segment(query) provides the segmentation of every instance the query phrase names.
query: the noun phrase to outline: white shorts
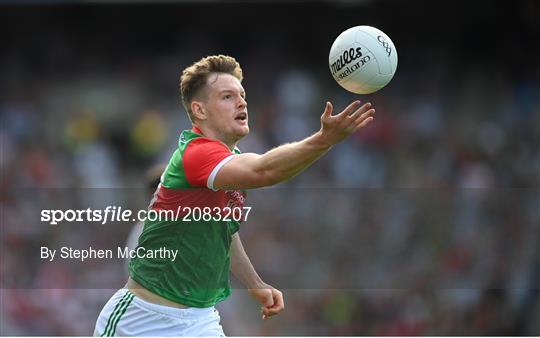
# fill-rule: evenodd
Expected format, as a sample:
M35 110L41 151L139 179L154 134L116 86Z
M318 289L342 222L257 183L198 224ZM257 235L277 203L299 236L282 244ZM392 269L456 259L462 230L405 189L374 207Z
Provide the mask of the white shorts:
M219 313L214 307L204 308L191 308L181 309L149 303L137 297L127 289L119 289L106 304L98 317L95 328L94 336L225 336L220 321Z

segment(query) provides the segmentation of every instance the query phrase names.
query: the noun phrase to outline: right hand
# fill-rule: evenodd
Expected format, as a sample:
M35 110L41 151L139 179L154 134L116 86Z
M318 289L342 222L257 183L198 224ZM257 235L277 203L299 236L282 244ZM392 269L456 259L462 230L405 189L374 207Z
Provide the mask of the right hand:
M262 318L263 320L278 314L285 309L284 303L283 296L282 292L267 284L263 284L263 286L248 290L252 297L253 297L262 304L261 308Z
M333 107L331 102L327 102L326 105L325 110L321 117L321 127L320 134L321 138L326 145L330 147L340 142L346 138L371 122L374 118L375 109L371 109L371 103L366 103L360 106L361 102L359 101L354 101L341 112L339 114L332 116Z

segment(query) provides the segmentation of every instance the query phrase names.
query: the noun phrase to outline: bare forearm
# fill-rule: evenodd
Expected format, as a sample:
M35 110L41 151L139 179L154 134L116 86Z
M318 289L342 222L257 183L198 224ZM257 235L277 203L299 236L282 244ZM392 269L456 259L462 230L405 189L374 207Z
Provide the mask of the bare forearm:
M254 169L257 171L267 173L271 185L288 180L301 172L307 168L326 153L332 147L323 141L319 132L301 141L282 145L267 152L258 158Z
M231 251L231 270L233 274L246 288L251 289L261 288L265 285L255 270L248 257L244 249L238 233L232 236Z

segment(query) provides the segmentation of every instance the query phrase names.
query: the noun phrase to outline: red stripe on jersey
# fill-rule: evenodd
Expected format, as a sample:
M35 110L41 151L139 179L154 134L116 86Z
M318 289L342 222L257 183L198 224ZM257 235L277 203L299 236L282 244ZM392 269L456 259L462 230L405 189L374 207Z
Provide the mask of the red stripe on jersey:
M224 207L235 208L243 208L246 196L245 192L237 191L227 191L221 190L217 191L213 191L209 189L173 189L165 188L160 184L158 188L155 201L150 208L157 211L162 210L171 210L177 213L180 206L180 211L178 215L182 215L186 213L188 209L192 209L196 207L202 208L207 207L213 208L218 207L223 210Z

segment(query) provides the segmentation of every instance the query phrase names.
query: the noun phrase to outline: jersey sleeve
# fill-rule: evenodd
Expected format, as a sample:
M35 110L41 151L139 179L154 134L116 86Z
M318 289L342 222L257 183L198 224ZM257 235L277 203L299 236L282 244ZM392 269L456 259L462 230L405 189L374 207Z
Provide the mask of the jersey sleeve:
M206 187L215 191L213 184L216 176L221 167L231 160L234 155L223 143L206 138L197 138L189 143L184 152L183 157L183 165L186 178L190 185L196 187Z

